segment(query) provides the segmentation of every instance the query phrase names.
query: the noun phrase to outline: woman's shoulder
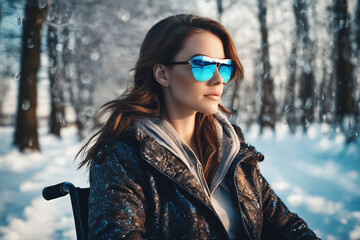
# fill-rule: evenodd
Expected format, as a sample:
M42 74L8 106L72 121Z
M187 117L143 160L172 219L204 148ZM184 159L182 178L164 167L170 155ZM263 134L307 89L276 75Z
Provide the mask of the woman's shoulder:
M264 155L255 148L256 147L246 142L245 139L244 135L240 127L236 125L232 124L232 125L240 140L240 150L238 154L239 157L240 155L243 159L244 157L243 162L252 165L257 165L259 161L260 162L264 160Z
M97 164L101 164L106 162L109 163L112 161L130 161L136 159L140 156L139 150L139 145L137 140L134 136L127 134L122 134L114 139L108 140L103 140L103 143L101 144L93 157L94 162Z
M137 179L137 181L141 182L144 175L144 171L146 171L146 167L144 167L144 162L139 151L138 144L136 141L136 138L129 136L125 137L121 136L111 140L105 144L105 143L101 146L95 155L92 162L90 169L90 175L95 176L106 176L111 177L116 176L122 179L123 183L127 178L132 179Z
M236 125L232 124L233 127L241 142L245 142L244 134L243 133L240 127Z

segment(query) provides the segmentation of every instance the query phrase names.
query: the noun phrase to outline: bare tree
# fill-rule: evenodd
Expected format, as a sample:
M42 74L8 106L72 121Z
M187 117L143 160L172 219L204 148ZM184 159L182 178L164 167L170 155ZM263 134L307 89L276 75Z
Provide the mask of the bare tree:
M354 110L354 95L353 68L351 60L351 53L350 30L349 18L348 14L347 5L348 7L347 0L336 0L333 7L334 13L334 23L335 29L334 40L335 46L334 50L336 78L336 89L337 93L336 100L336 114L338 123L342 123L345 117L353 114Z
M357 1L354 20L355 32L355 36L356 50L355 50L357 57L357 65L360 66L360 1ZM355 112L357 124L357 131L360 132L360 98L359 87L360 89L359 83L355 83L357 84L357 89L358 95L354 97L358 97L357 98L355 109ZM360 69L358 66L356 76L360 77Z
M218 20L221 21L223 12L224 11L223 7L223 3L222 0L217 0L217 6Z
M295 132L296 127L298 123L297 121L295 105L295 95L296 71L296 67L298 43L296 36L292 44L290 60L289 61L289 76L287 85L287 89L285 98L285 102L283 110L283 114L285 114L287 123L288 124L291 131L291 132Z
M315 80L313 72L313 68L312 63L314 58L313 47L313 41L310 40L309 33L309 25L307 15L306 13L307 9L307 5L306 0L295 0L293 6L296 22L296 31L297 39L300 43L301 48L300 58L297 62L297 67L299 71L299 77L298 77L300 89L299 90L299 96L301 103L300 117L300 121L305 131L309 123L313 122L314 118L314 110L315 96L314 92L315 86Z
M95 83L97 74L95 73L96 69L93 63L89 54L81 54L81 59L77 58L76 62L75 62L78 79L76 83L76 86L78 93L73 95L74 104L76 111L77 118L76 122L78 129L79 136L82 140L86 136L86 132L89 128L89 124L94 120L94 109L93 94L95 90ZM91 39L91 42L86 42L83 45L83 37L80 33L76 34L76 42L77 48L80 52L85 53L87 49L91 48L91 45L95 46L99 46L99 36L96 36L95 32L89 32L92 30L88 29L87 34L88 39ZM89 66L93 66L93 68L88 68Z
M4 91L6 88L6 82L4 85L3 81L0 81L0 96L3 96L5 92ZM4 98L0 97L0 124L3 116L3 109L2 107L3 99ZM2 16L2 4L4 3L0 2L0 26L1 28ZM0 77L2 78L1 74ZM1 37L0 39L1 41Z
M360 56L360 1L357 1L356 10L355 9L354 25L356 28L354 29L355 33L356 51L359 58Z
M334 42L327 40L332 37L334 30L334 21L327 21L334 18L334 13L330 4L325 10L326 10L323 14L322 18L326 20L325 22L319 23L324 29L322 33L325 36L321 36L323 42L326 41L329 43L327 45L323 44L319 51L319 56L321 56L321 66L319 66L318 71L322 70L321 71L321 81L319 87L319 92L317 101L318 103L318 117L320 122L330 124L334 124L335 113L335 98L336 94L334 77L335 79L335 72L333 66L333 60L330 56L334 53L329 49L333 49ZM319 41L320 36L318 36Z
M267 0L258 0L259 13L258 15L260 24L261 38L261 59L260 76L262 83L263 88L262 89L261 104L261 108L259 117L259 121L261 130L265 127L269 127L273 129L275 124L276 117L275 108L275 100L273 90L273 80L271 74L271 68L269 55L268 31L266 22L267 4Z
M17 23L7 24L4 22L7 17L14 14L15 9L22 7L24 5L19 0L15 0L11 1L7 0L0 1L0 53L0 113L0 124L7 123L13 124L12 116L9 118L4 114L3 109L3 105L9 86L10 78L14 76L14 70L16 66L15 62L18 62L19 54L17 50L19 46L18 42L21 36L16 30L17 28L16 24L21 26L22 22L22 16L18 13L19 14ZM12 26L15 25L16 27Z
M353 135L358 136L360 132L360 91L359 93L360 87L359 82L355 80L360 78L360 73L360 21L360 1L357 1L357 2L354 13L354 21L352 25L353 27L353 37L354 45L353 43L354 48L353 50L355 57L355 63L357 67L354 68L354 73L353 73L355 77L354 83L354 87L355 91L354 96L355 103L354 110L354 114L356 123L355 124L356 126L354 130L355 134Z
M51 100L50 125L50 133L60 137L60 133L62 125L64 125L64 119L65 111L63 101L61 80L62 82L62 69L58 59L58 52L56 48L58 41L58 30L54 27L52 25L48 25L47 43L48 47L49 67L50 92Z
M34 0L30 0L26 2L25 11L25 17L22 40L21 74L20 78L17 116L15 136L15 140L14 143L19 147L21 151L27 148L35 150L40 150L39 146L37 130L36 103L37 93L37 73L40 63L40 33L47 9L47 6L39 6L38 1Z
M328 72L330 71L326 68L326 65L324 65L322 70L323 74L321 82L319 88L319 96L318 100L319 108L319 118L320 122L323 122L331 124L333 119L332 119L330 115L332 110L333 101L332 94L334 91L334 85L332 79L333 74Z
M309 33L309 25L307 15L307 5L306 0L294 0L293 5L293 11L294 13L296 26L295 27L296 31L293 40L289 65L289 76L287 90L285 98L285 106L283 110L285 114L291 131L294 132L298 124L301 124L305 131L308 124L314 121L314 106L316 102L314 93L315 85L315 80L312 63L314 58L314 54L312 50L313 46L313 41L310 40ZM301 104L299 106L295 106L295 100L298 96ZM299 93L297 96L296 89L297 84L299 87Z
M64 81L64 66L62 56L62 52L64 51L64 47L63 47L65 39L63 32L65 27L69 24L69 20L71 17L71 11L67 10L69 9L68 3L64 1L52 3L49 10L48 19L48 32L47 36L49 63L50 94L51 98L50 128L50 132L60 137L61 128L65 123L65 112L63 91Z

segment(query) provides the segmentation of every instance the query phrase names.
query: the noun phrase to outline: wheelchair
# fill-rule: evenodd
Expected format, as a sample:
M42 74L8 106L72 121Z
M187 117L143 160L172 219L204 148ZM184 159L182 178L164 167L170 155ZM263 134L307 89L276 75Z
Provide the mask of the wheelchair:
M49 200L55 199L64 196L68 194L70 195L71 202L75 225L76 235L78 240L88 240L88 208L89 188L83 188L75 187L72 183L68 182L64 182L55 185L49 186L44 188L42 192L44 199Z

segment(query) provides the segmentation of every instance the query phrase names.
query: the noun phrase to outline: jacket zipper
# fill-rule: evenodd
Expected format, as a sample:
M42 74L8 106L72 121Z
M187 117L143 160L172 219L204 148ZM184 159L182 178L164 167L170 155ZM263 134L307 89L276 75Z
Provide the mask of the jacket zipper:
M252 155L252 152L250 152L242 154L243 156L235 165L231 171L231 176L233 187L235 188L236 194L237 204L241 219L243 227L243 228L245 231L245 233L250 240L253 240L249 233L249 232L245 223L244 219L242 215L242 210L239 199L239 192L237 186L236 188L235 176L235 172L239 164L247 158Z
M209 186L205 183L205 177L204 175L202 166L197 156L191 148L187 146L194 157L196 162L196 170L199 174L200 171L200 177L198 173L198 176L200 183L205 190L209 198L211 197L211 194Z
M230 240L230 237L222 222L217 213L200 199L196 196L194 195L181 185L174 179L164 173L160 170L154 165L151 162L147 161L141 151L141 155L144 161L148 163L159 172L164 176L169 179L182 189L188 193L197 200L206 208L211 211L217 220L218 220L223 231L226 235L226 239Z
M209 188L207 184L206 185L204 178L205 180L205 178L202 167L198 160L197 161L197 166L196 166L198 171L200 172L200 176L199 176L201 183L203 187L206 191L209 198L211 197L211 193Z

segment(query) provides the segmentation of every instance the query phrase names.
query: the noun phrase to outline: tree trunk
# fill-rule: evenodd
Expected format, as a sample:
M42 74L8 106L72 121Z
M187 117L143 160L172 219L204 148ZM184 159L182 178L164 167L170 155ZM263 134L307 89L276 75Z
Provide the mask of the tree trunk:
M232 115L230 116L234 119L237 119L239 110L239 89L240 81L235 81L235 85L233 89L232 89L231 104L231 109Z
M40 33L42 26L42 22L44 21L47 8L39 8L36 0L30 0L26 2L25 11L25 17L22 41L21 72L19 87L17 118L14 144L18 146L21 151L27 148L34 150L40 150L39 146L37 130L37 118L36 114L37 94L37 73L40 63L40 42L41 38Z
M358 58L360 58L360 1L357 1L357 4L355 14L355 23L354 25L356 26L355 33L355 40L357 48L356 47Z
M295 35L294 40L292 46L291 54L289 64L289 71L290 71L287 85L287 89L285 97L285 102L283 110L283 114L287 115L286 116L286 120L291 132L295 132L297 124L298 124L296 116L295 101L295 88L296 68L297 50L297 46L298 40L297 42L297 38Z
M304 130L306 130L309 123L312 123L314 119L314 113L315 93L314 95L315 80L313 70L312 62L314 58L313 49L313 43L309 37L309 25L307 15L307 6L305 0L294 0L293 8L294 10L296 25L296 40L300 42L301 49L300 53L298 57L300 61L296 62L296 67L299 71L298 79L300 88L299 91L299 97L301 101L300 120Z
M332 99L333 85L331 80L332 78L332 74L329 74L328 71L324 65L322 72L323 70L323 75L319 90L319 118L320 122L331 124L332 119L329 115L331 112L331 105Z
M0 96L0 124L2 123L3 115L3 100ZM0 2L0 33L1 31L2 15L2 4L4 3ZM3 85L3 84L0 83L0 86L2 90L4 88ZM2 40L0 37L0 43L1 45L1 40ZM2 92L0 89L0 93L2 93ZM1 78L0 80L3 81ZM0 77L2 77L1 75Z
M57 58L57 54L56 45L58 44L57 29L51 25L49 25L48 28L47 40L48 46L48 54L50 62L49 68L50 90L51 102L50 125L50 133L60 137L61 128L65 123L65 117L64 119L65 114L63 102L62 92L61 81L62 70Z
M360 1L357 1L357 5L356 6L354 23L355 29L354 28L355 32L354 31L355 37L356 48L355 52L357 57L357 64L356 75L358 79L360 76ZM355 107L355 116L357 123L357 127L355 135L359 136L360 132L360 89L359 82L355 81L356 87L356 92L359 93L353 97L357 98L357 99Z
M87 127L85 125L86 121L83 110L85 103L81 99L82 89L83 87L86 91L85 86L80 85L81 83L80 76L83 70L85 70L81 67L81 60L86 61L82 56L80 61L79 56L74 55L73 52L69 49L69 45L70 33L69 28L65 27L63 31L63 39L64 37L62 57L65 70L64 79L69 86L70 100L71 104L75 111L76 115L76 121L75 123L77 127L79 139L85 139L84 129ZM80 48L81 46L81 38L75 34L71 36L75 42L76 51L81 52Z
M335 43L335 56L336 86L337 93L336 100L336 110L337 122L341 124L345 116L349 116L353 114L354 108L354 98L353 100L354 88L353 76L352 74L353 68L350 57L351 57L350 27L348 16L347 5L347 0L336 0L334 5L335 21L334 25L335 27L334 41Z
M71 97L72 105L76 113L76 126L77 124L79 138L81 139L85 138L88 133L89 126L91 126L93 121L95 113L93 105L93 95L95 87L95 80L98 76L97 75L97 70L93 64L94 64L89 54L83 55L78 54L73 56L74 60L71 64L74 66L73 73L77 78L71 78ZM74 37L75 47L79 53L83 53L87 52L90 46L86 45L82 43L82 33L76 32L73 37ZM70 64L65 60L69 58L70 54L68 51L64 60L64 64ZM93 43L93 48L98 43ZM92 33L86 32L93 37ZM65 44L64 45L64 49L66 49Z
M3 2L0 2L0 26L1 28L2 18L2 6Z
M269 52L268 33L266 21L267 4L267 0L258 0L259 8L259 16L261 35L261 63L262 67L260 72L263 87L261 108L259 118L261 132L264 127L269 127L274 129L276 115L275 112L275 99L273 93L273 80L271 74L271 69L269 57Z
M223 4L222 0L217 0L217 6L218 20L221 21L223 12Z

